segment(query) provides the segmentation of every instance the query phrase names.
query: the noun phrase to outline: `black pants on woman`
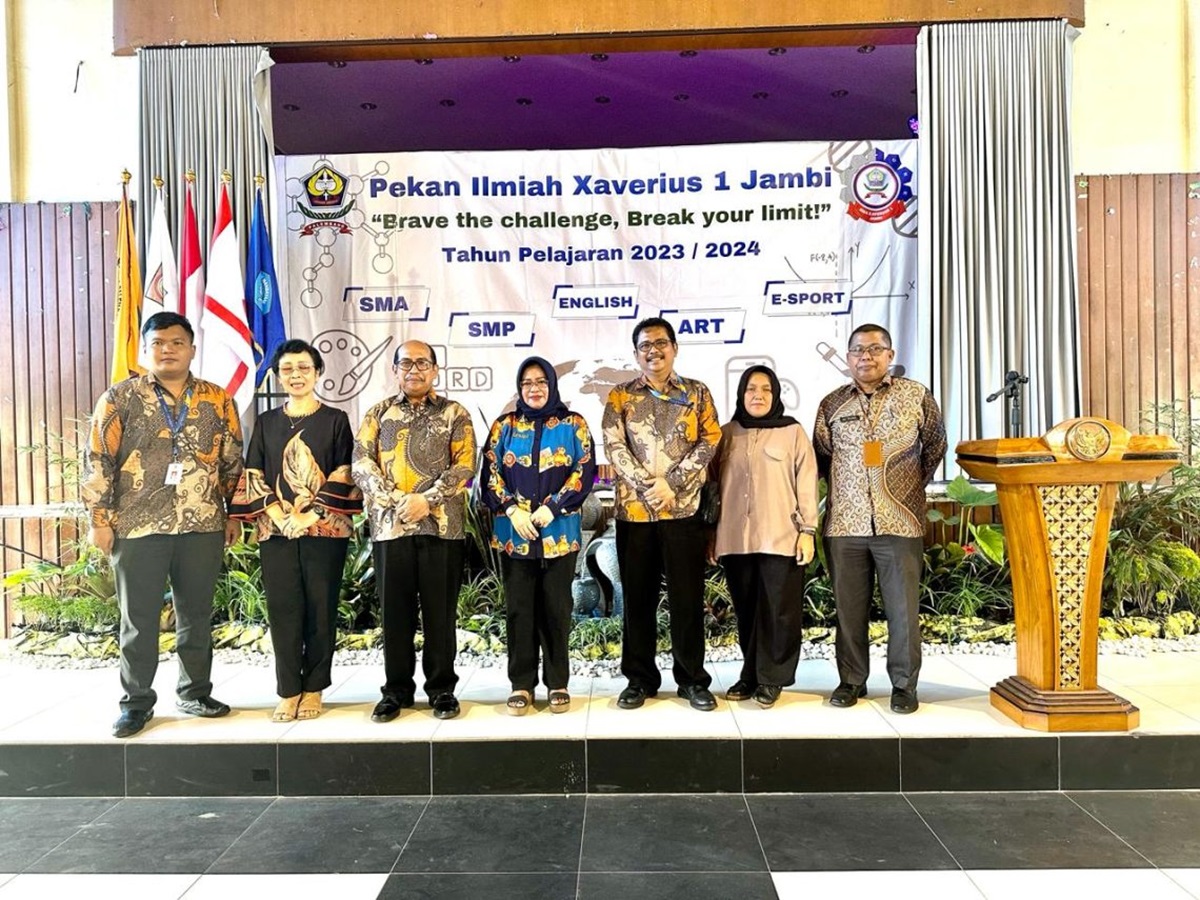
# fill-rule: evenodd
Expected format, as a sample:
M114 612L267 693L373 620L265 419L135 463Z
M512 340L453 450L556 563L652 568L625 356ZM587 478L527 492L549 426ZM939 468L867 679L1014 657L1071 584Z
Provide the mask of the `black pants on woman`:
M783 687L793 684L802 646L802 614L805 567L797 564L793 557L774 554L728 554L721 558L737 618L738 638L744 660L740 679L752 685L766 684Z
M502 556L501 564L507 610L508 673L512 689L533 691L538 681L538 650L542 651L542 679L549 690L567 689L569 676L568 637L572 622L573 599L571 589L578 554L573 552L553 559L522 559Z
M303 537L291 540L277 536L260 543L263 580L266 593L270 632L276 660L277 693L281 697L291 697L301 693L322 691L330 686L332 659L336 641L337 606L349 538Z

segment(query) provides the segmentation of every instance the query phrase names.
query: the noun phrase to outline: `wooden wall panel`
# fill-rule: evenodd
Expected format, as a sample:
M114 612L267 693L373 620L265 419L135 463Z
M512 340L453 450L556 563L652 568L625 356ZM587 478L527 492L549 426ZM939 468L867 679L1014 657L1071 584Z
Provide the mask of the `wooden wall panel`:
M1200 173L1163 175L1083 176L1077 179L1083 391L1083 412L1116 420L1132 431L1161 428L1150 411L1165 404L1179 403L1200 416L1200 248Z
M4 348L5 364L0 366L0 507L42 507L76 500L73 483L52 460L61 450L52 439L65 437L76 446L96 396L107 386L113 312L112 292L117 214L116 202L89 204L0 204L0 347ZM5 572L39 558L57 558L63 541L76 537L71 522L65 528L53 517L8 518L0 520L3 545L2 564ZM3 597L3 630L6 635L12 622L11 597ZM52 444L50 451L28 452L30 446Z

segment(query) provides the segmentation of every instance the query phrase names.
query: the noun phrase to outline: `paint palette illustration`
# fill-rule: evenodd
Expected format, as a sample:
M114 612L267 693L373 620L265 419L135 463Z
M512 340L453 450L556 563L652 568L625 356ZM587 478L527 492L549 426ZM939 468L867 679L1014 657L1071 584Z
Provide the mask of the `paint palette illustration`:
M319 379L315 392L320 398L331 403L345 402L359 395L369 385L375 364L384 353L394 338L389 335L373 348L352 332L340 329L330 329L315 336L312 343L325 359L325 369Z

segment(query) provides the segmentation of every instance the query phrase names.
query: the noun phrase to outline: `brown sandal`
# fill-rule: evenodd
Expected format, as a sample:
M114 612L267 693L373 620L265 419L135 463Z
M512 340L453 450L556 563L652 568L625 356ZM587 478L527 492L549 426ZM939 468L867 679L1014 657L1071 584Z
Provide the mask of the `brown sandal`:
M322 693L318 691L316 692L308 692L302 693L297 709L296 716L296 720L309 720L317 718L323 712L322 703Z
M567 689L554 689L549 692L549 710L553 713L564 713L569 710L571 703L571 698Z
M520 716L525 714L532 705L533 697L532 692L525 690L514 690L507 699L507 708L508 714L515 716Z
M297 717L297 711L302 695L298 695L282 698L277 705L271 717L272 721L278 723L286 723L294 721Z

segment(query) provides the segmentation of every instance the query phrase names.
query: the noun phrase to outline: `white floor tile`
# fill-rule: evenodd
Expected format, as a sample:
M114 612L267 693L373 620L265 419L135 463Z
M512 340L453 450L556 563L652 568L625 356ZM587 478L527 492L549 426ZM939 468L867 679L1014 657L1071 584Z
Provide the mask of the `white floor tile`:
M889 900L980 900L983 896L963 872L955 870L934 871L864 871L842 872L776 872L771 874L780 900L811 900L822 897L856 898L885 897Z
M967 874L989 900L1029 900L1036 897L1085 897L1089 900L1118 900L1135 897L1139 900L1187 900L1190 894L1157 869L1071 869L1043 870L969 870Z
M121 898L125 900L174 900L183 896L199 877L195 874L23 874L0 886L0 897L4 900L47 900L51 898Z
M1200 868L1192 868L1188 869L1166 869L1162 870L1165 875L1180 885L1194 897L1200 898Z
M389 876L385 874L282 874L260 875L205 875L186 893L185 900L265 900L269 898L286 898L290 900L375 900Z

